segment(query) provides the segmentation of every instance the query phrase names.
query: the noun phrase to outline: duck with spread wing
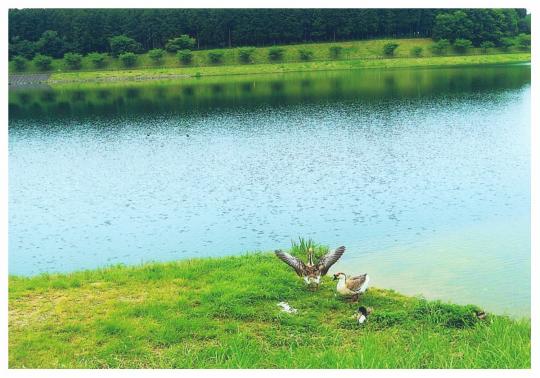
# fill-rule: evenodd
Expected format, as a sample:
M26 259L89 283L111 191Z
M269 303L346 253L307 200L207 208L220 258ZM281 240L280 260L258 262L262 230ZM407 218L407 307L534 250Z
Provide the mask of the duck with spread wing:
M276 250L275 253L277 257L294 269L298 276L302 277L307 285L314 287L318 287L322 276L326 274L331 266L338 261L345 251L345 246L341 246L336 249L327 253L319 259L317 263L314 262L313 248L308 248L308 261L306 263L288 253L281 250Z

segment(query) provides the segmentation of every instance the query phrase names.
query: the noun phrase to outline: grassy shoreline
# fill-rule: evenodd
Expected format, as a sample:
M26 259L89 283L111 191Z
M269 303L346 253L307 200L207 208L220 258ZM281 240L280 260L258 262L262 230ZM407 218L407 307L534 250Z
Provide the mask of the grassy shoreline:
M265 74L296 72L385 68L431 67L477 65L523 63L530 62L531 58L530 53L513 53L511 54L481 55L411 58L396 58L364 60L319 61L315 62L245 65L171 68L155 68L124 70L53 73L48 80L48 84L57 85L73 83L122 81L131 81L184 78L193 77Z
M475 306L462 306L403 296L393 291L371 288L360 302L375 309L366 325L360 329L351 317L358 305L344 302L334 296L335 283L326 277L319 292L309 292L290 269L270 254L257 253L231 257L196 259L131 267L121 266L72 273L9 278L9 368L48 368L58 367L81 368L115 367L224 368L228 367L263 368L530 368L530 319L516 320L507 317L489 314L486 320L479 320L474 314ZM276 305L280 301L286 301L299 310L297 314L283 314Z

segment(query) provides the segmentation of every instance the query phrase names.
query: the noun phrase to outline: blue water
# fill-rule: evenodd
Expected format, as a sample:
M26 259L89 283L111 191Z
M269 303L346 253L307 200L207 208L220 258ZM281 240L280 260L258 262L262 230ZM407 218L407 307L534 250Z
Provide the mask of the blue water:
M346 95L326 92L322 85L329 77L322 74L309 76L317 89L313 99L300 98L276 103L266 101L263 93L255 104L235 95L220 106L219 98L195 111L173 111L172 107L144 112L128 110L108 113L83 105L85 115L12 116L9 122L9 273L27 276L43 272L65 272L120 263L131 264L285 248L300 235L332 246L345 245L348 251L333 270L370 273L373 285L463 303L477 303L492 311L518 316L530 316L530 79L523 80L523 72L531 74L528 67L495 67L487 70L465 68L446 70L396 70L382 81L370 76L374 85L388 85L388 77L393 77L392 89L375 95L354 88L355 72L335 73L330 78L348 83ZM420 87L416 96L410 77L434 81L438 76L455 78L440 86ZM137 86L138 97L155 90L155 85ZM472 85L453 88L464 76ZM278 78L289 84L305 77ZM520 79L505 80L516 69ZM227 97L229 82L219 94ZM486 86L486 74L494 77ZM502 84L489 86L500 79Z

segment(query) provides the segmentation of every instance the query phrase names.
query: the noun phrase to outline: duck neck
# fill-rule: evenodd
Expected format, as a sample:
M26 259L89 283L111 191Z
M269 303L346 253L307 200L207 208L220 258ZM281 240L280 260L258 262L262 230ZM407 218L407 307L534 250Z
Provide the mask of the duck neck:
M340 275L338 279L337 287L340 288L344 287L345 285L346 280L346 276L344 275Z
M308 252L308 265L314 266L312 265L314 265L313 262L313 252L309 251L311 252Z

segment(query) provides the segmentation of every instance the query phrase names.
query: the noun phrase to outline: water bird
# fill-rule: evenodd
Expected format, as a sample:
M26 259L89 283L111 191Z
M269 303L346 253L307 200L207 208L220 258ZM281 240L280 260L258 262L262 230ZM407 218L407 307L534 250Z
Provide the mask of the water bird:
M308 248L308 260L307 264L288 253L278 250L275 251L276 256L288 265L294 269L298 276L302 277L307 285L312 286L318 286L320 283L321 276L326 274L331 266L342 256L345 251L345 246L341 246L336 249L329 252L320 258L318 262L314 264L313 248Z
M359 276L348 277L345 273L340 272L335 274L333 280L338 280L336 287L337 293L352 300L353 301L358 300L359 296L367 290L370 278L367 273Z
M487 315L484 311L480 310L475 312L476 315L479 320L485 320L487 316Z
M366 308L365 306L360 306L357 311L357 315L356 318L359 325L361 325L366 321L369 314L371 314L372 310L372 308L370 307Z

